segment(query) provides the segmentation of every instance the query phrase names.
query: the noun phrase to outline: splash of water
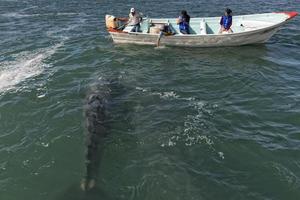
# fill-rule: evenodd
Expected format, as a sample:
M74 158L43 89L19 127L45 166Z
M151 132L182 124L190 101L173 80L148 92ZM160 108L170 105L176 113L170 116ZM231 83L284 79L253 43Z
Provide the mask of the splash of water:
M61 43L51 47L38 50L34 52L22 52L17 54L13 56L15 60L11 61L5 61L0 63L0 94L15 89L21 89L17 86L26 80L35 77L39 75L43 72L45 68L50 66L44 61L56 52L57 48L58 48L62 45Z

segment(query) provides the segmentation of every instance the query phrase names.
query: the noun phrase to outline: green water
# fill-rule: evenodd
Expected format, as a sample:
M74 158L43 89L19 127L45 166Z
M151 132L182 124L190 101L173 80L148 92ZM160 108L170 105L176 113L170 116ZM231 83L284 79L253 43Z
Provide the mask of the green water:
M267 2L255 1L214 1L210 2L198 1L137 1L45 1L24 1L0 0L0 9L0 195L0 200L39 199L137 199L157 200L240 199L300 199L300 53L299 16L290 22L264 45L259 45L229 48L190 49L186 48L170 48L156 49L144 46L113 45L105 30L103 18L106 13L125 16L132 5L151 17L162 17L177 16L182 7L187 9L191 16L221 16L224 6L230 6L235 14L258 13L287 10L300 11L299 3L292 1L279 2L272 0ZM86 95L104 79L118 80L120 89L112 88L115 93L110 111L111 121L100 166L96 189L87 193L80 191L80 182L85 174L85 126L84 107Z

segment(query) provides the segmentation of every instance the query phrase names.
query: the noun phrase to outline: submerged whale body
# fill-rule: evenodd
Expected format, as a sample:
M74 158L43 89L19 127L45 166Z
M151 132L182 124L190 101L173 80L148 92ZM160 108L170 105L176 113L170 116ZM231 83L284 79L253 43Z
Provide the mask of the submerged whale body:
M88 190L92 189L95 185L99 167L102 155L105 136L107 135L107 124L108 118L107 111L109 103L111 90L107 85L103 85L98 89L93 91L87 95L85 106L85 115L86 119L85 124L87 130L86 141L87 150L86 155L86 174L84 179L82 180L81 185L82 190Z

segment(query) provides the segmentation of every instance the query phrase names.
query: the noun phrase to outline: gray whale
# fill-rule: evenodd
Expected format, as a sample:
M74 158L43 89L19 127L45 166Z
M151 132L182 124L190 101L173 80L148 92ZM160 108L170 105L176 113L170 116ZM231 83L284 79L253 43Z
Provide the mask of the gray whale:
M88 94L85 101L84 114L86 119L85 124L87 130L86 141L87 152L86 150L86 171L85 176L81 183L81 190L90 190L95 186L102 155L103 151L105 138L108 133L108 109L111 96L111 90L106 83L96 90L94 90Z

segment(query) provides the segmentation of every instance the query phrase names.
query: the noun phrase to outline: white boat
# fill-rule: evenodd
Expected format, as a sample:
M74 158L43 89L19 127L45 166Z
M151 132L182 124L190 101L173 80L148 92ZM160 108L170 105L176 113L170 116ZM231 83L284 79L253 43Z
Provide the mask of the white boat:
M239 46L244 45L262 43L266 42L268 39L278 31L280 27L287 23L287 22L298 14L297 12L274 12L272 13L254 14L233 16L233 22L231 28L234 33L223 34L219 34L220 24L219 25L220 17L190 18L190 30L191 34L181 34L176 23L176 18L167 19L167 18L160 19L150 18L143 18L141 25L141 32L135 32L125 31L128 29L120 30L109 28L107 29L113 39L114 43L150 45L156 45L159 37L159 33L150 30L162 24L170 27L170 28L174 34L166 36L160 37L160 45L169 46L201 47Z

